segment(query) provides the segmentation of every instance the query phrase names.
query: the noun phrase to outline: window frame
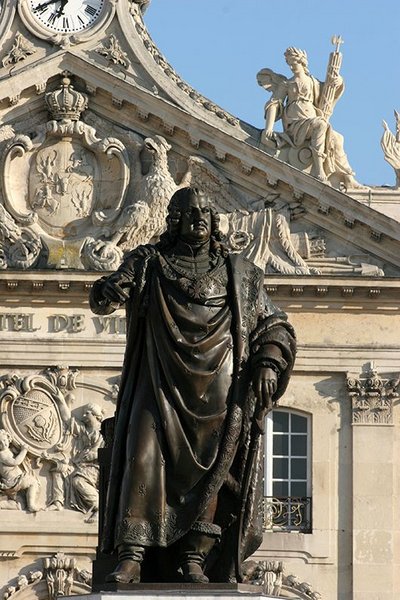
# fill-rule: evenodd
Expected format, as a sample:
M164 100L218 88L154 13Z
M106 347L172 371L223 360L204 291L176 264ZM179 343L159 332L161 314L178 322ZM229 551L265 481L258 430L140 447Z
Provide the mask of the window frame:
M309 527L304 529L304 533L311 533L312 521L312 414L285 407L274 408L266 417L264 441L264 498L278 498L282 499L287 498L290 506L290 498L307 498L307 504L306 509L308 517ZM297 482L306 482L306 496L274 496L273 491L273 483L280 480L288 482L288 492L291 492L291 484ZM306 479L297 479L291 478L291 458L306 458ZM288 458L288 474L287 479L273 478L273 464L274 458ZM288 455L273 455L273 443L276 435L288 435ZM293 455L291 452L291 443L293 435L302 435L306 436L306 455ZM288 429L284 432L273 432L273 415L279 412L288 414ZM292 415L304 418L306 423L306 431L300 434L292 431ZM266 528L266 531L282 531L286 532L295 531L302 531L301 526L296 526L290 523L286 526L278 525Z

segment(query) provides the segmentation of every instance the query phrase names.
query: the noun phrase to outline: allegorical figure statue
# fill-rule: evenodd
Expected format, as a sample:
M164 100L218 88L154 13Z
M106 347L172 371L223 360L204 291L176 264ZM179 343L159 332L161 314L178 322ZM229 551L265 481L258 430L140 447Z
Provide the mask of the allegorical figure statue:
M51 468L52 482L52 488L51 501L47 510L61 510L66 504L65 496L67 491L67 506L85 513L85 522L91 523L97 518L98 508L99 467L98 462L98 451L104 443L100 430L104 416L102 408L94 403L87 404L80 420L75 419L72 415L69 407L61 395L59 401L59 409L68 431L73 437L71 457L61 452L54 455L43 454L43 458L51 461L55 465Z
M330 181L337 187L341 184L348 188L361 186L355 180L353 171L348 161L343 145L343 136L332 129L329 120L337 101L344 92L344 84L339 72L342 56L338 49L331 53L325 82L318 81L308 70L308 60L306 52L293 47L288 47L284 55L287 63L293 74L289 79L267 68L262 69L257 75L257 83L273 94L265 107L265 128L262 134L262 142L278 151L281 159L303 170L311 165L311 174L323 181ZM282 119L283 133L274 133L274 122ZM334 43L340 44L342 40L334 37Z
M113 450L102 544L104 552L118 552L118 566L108 577L108 581L130 582L163 580L191 582L230 581L235 575L235 546L239 546L240 563L261 544L262 448L254 426L281 396L287 385L295 354L295 338L286 316L271 303L263 289L264 274L259 268L239 255L229 255L222 242L218 226L219 220L206 195L194 188L183 188L174 194L168 207L167 230L156 245L140 246L131 252L117 271L95 282L91 295L91 306L96 314L109 314L125 302L127 313L127 343L121 387L117 407ZM146 570L151 560L151 574Z

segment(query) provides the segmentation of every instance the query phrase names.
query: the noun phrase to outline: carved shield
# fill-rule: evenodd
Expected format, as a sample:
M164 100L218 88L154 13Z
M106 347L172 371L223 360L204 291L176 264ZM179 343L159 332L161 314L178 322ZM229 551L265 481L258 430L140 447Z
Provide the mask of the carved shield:
M32 158L29 176L29 191L30 207L38 216L39 220L47 230L51 229L53 235L57 233L57 228L63 228L74 222L88 217L92 212L96 194L95 183L98 179L98 168L96 156L79 142L81 141L64 138L54 144L49 145L39 150Z
M1 396L2 406L2 424L9 432L13 439L19 443L28 447L31 453L38 456L62 442L63 436L63 425L53 390L53 386L41 377L25 379L22 391L13 386L7 389Z

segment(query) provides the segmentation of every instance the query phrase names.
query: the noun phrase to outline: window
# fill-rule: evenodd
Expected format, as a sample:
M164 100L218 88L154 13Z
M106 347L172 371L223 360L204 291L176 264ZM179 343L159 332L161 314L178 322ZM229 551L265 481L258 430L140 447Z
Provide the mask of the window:
M311 417L293 411L281 410L274 410L266 417L264 511L264 524L265 530L281 531L293 531L311 532Z

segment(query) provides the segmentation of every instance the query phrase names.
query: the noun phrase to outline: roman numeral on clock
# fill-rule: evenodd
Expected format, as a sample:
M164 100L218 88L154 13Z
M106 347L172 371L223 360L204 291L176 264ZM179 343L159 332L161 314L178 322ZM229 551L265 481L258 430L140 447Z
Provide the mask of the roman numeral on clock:
M85 12L92 16L94 16L95 15L97 11L96 10L93 6L89 5L88 4L85 8Z
M80 15L77 16L79 23L80 21L81 25L85 25L85 22Z
M69 21L68 17L63 17L63 27L64 29L68 29L69 27Z
M53 25L54 24L57 17L57 14L55 13L51 13L47 19L48 23L51 25Z

